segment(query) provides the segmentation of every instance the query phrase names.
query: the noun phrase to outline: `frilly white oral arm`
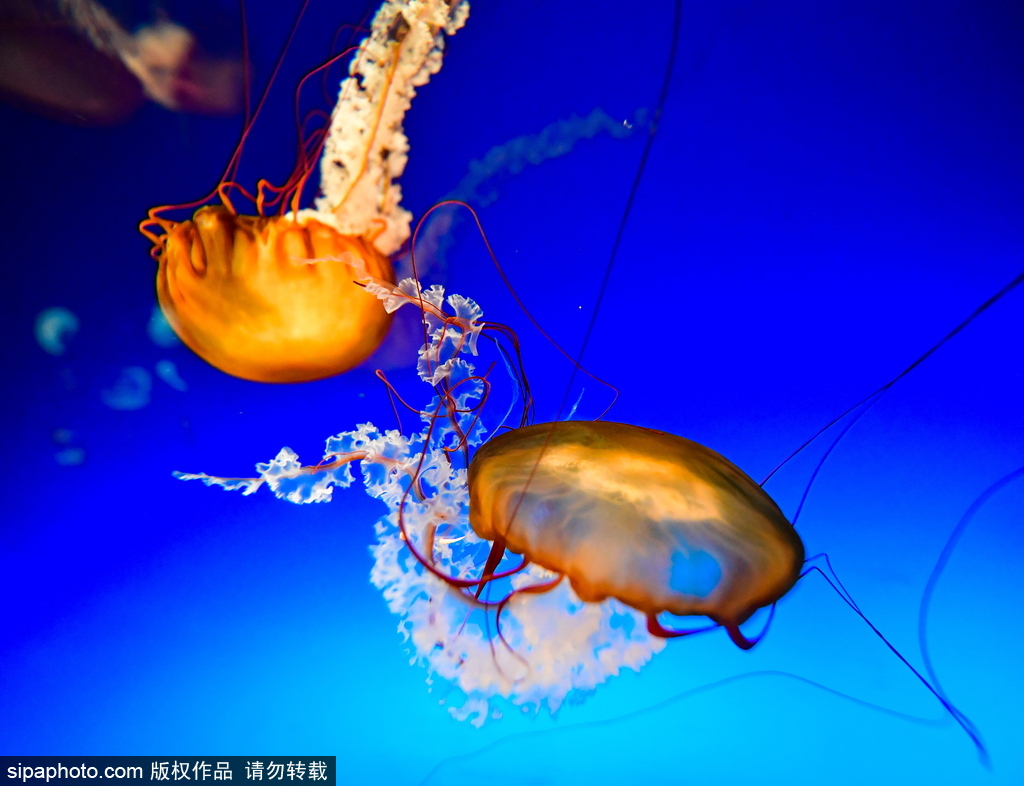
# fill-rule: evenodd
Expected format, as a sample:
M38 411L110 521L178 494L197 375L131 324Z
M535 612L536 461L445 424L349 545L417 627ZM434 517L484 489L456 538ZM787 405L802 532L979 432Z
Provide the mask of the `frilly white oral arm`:
M321 161L321 197L317 200L314 215L346 235L370 237L379 251L389 256L398 251L410 234L411 214L400 206L401 189L394 181L402 175L410 146L401 125L417 89L441 68L445 36L455 33L464 24L470 10L466 0L387 0L375 15L370 36L363 41L350 67L350 76L342 82L338 103L333 113Z

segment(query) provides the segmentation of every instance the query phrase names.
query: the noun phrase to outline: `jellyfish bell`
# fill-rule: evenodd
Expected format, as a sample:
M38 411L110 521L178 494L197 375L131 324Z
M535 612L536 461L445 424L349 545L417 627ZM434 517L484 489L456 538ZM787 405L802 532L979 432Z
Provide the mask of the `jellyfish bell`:
M772 605L796 584L804 561L803 543L774 501L748 475L715 451L676 435L631 425L604 421L566 421L528 426L499 434L478 449L469 467L470 522L476 534L567 578L580 600L597 603L612 597L647 615L649 632L662 636L679 635L660 626L657 615L704 616L725 628L736 645L746 649L754 645L738 629L757 609Z
M454 34L466 20L469 5L463 0L386 0L374 17L368 38L313 70L300 83L295 96L308 78L350 53L355 52L333 113L313 112L301 122L297 161L290 178L280 187L261 179L253 195L234 182L242 146L263 104L258 105L217 188L206 198L187 205L152 208L139 230L154 243L150 254L158 262L157 287L159 304L180 339L207 362L232 375L253 381L290 383L321 379L348 371L368 358L384 339L392 320L380 301L355 282L362 277L393 284L394 273L391 261L409 237L411 214L400 206L401 192L396 182L404 170L409 146L401 124L416 92L440 68L445 36ZM320 195L312 208L300 209L300 201L320 157ZM254 202L257 215L239 215L229 196L237 190ZM199 207L190 220L174 221L164 214L170 209ZM222 205L209 204L217 196Z
M191 219L171 226L158 256L157 291L159 305L182 342L210 364L234 376L261 382L301 382L329 377L358 365L374 351L386 334L392 319L377 299L354 281L364 272L391 282L394 275L391 262L364 237L347 236L309 215L241 216L219 205L200 208Z

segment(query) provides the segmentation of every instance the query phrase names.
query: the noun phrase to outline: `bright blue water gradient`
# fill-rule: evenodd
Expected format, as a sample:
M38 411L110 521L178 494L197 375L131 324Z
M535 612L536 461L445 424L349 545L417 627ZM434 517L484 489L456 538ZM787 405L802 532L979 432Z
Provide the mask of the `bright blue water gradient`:
M126 125L106 130L69 128L2 107L4 258L0 271L6 482L0 518L0 754L336 754L351 784L894 784L1015 784L1024 781L1022 644L1024 483L1009 485L972 520L936 589L930 619L932 659L951 698L980 728L993 758L985 771L968 739L910 673L816 575L782 600L768 636L751 653L737 650L722 631L669 644L640 674L622 674L555 718L508 716L479 730L451 720L410 660L391 615L367 578L378 504L353 487L327 505L295 507L263 493L248 498L171 479L172 469L244 476L286 444L314 462L326 437L365 421L393 425L384 390L368 368L313 385L265 386L227 378L181 348L160 348L145 333L153 304L153 265L135 225L150 205L195 199L214 185L237 138L239 120L179 116L150 105ZM1012 3L773 3L688 1L672 90L583 364L621 391L611 418L681 434L720 451L758 480L823 424L906 367L1024 268L1024 20ZM809 554L825 551L866 615L918 666L916 611L928 574L956 521L986 487L1024 463L1024 289L1006 297L888 393L851 431L822 470L798 523ZM402 188L417 215L451 190L488 149L597 107L623 121L656 104L671 31L672 3L481 2L407 120L413 150ZM644 142L640 126L624 140L601 135L506 179L480 219L515 289L548 332L573 354L580 347ZM572 369L531 326L504 289L469 220L454 228L446 265L429 273L520 332L541 420L557 416ZM246 153L241 177L283 179L292 161L290 95L299 76L326 56L335 29L365 9L316 0ZM248 2L258 83L265 81L294 9ZM32 337L35 318L50 306L70 309L81 321L63 356L48 355ZM785 467L766 487L791 516L824 442ZM103 403L126 366L146 369L154 377L148 405L118 412ZM567 402L584 393L576 417L596 417L611 398L605 389L579 376ZM915 723L845 700L808 682L929 721ZM170 359L189 389L177 391L154 374ZM388 372L417 402L426 395L406 370Z

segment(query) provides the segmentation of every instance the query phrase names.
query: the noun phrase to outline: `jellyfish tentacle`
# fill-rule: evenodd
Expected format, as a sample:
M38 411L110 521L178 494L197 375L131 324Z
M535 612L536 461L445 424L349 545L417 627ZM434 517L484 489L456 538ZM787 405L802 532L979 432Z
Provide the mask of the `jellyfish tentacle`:
M814 566L805 571L802 576L816 571L848 606L939 702L967 735L976 749L981 764L987 769L991 769L990 755L978 729L972 721L960 710L916 668L908 660L871 621L847 593L842 592L836 584L840 581L829 563L829 569L832 573L832 578L820 567Z
M751 638L749 638L743 634L738 625L733 624L724 626L734 644L745 650L751 649L759 643L767 633L773 620L777 606L777 602L771 604L768 617L763 628L759 634Z
M493 580L493 574L498 565L504 557L505 549L505 541L503 537L498 537L493 541L486 561L481 574L480 582L475 592L475 596L478 600L482 592L489 581Z
M475 209L465 202L457 199L448 199L433 205L419 220L413 234L411 249L412 267L416 270L415 257L416 242L421 228L427 219L434 211L447 206L455 206L463 208L469 212L475 224L486 251L502 282L519 309L533 326L555 350L580 371L613 393L612 400L597 419L601 419L615 404L619 396L619 390L615 385L597 376L577 361L575 357L560 345L544 328L538 319L530 311L513 285L497 256L485 231L482 223ZM500 328L512 334L516 354L519 355L519 341L511 329L498 323L488 323L489 327Z
M927 640L928 617L931 601L938 583L959 541L970 522L986 503L1006 486L1024 476L1024 467L1018 467L988 486L969 506L951 532L938 556L922 591L918 612L918 643L925 668L932 682L940 693L946 695L932 663Z
M282 189L281 209L288 205L292 212L297 212L302 193L309 178L314 170L314 162L322 153L331 119L329 113L318 111L310 112L300 124L299 117L299 99L302 89L307 81L319 72L323 72L325 88L329 67L351 54L359 51L359 47L350 45L341 52L306 74L297 85L294 97L294 112L297 136L299 143L299 156L303 162L302 166L296 168L291 196L287 197L287 189ZM324 126L306 134L306 129L312 116L319 116L324 122ZM354 26L344 26L336 32L335 45L339 34L347 27L352 27L353 37L358 28ZM325 89L325 100L330 101Z
M647 630L652 635L664 639L671 639L684 637L703 633L723 627L720 623L716 623L698 628L683 630L677 630L665 628L658 619L656 614L652 613L647 615ZM745 649L750 648L737 645Z
M732 642L741 649L746 651L752 649L757 643L759 639L751 640L746 638L740 629L738 625L730 624L724 626Z
M819 429L770 471L759 484L763 486L788 463L814 442L823 434L852 413L859 410L828 450L825 456L819 462L819 468L851 427L872 408L884 394L967 327L984 312L1024 282L1024 270L982 303L968 316L925 352L899 373L883 385L848 408Z

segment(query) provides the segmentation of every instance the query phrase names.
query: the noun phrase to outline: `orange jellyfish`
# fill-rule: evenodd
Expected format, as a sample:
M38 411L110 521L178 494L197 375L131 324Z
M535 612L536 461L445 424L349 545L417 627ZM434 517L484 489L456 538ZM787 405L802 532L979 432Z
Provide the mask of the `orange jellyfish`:
M368 422L328 438L322 461L305 467L288 447L257 467L259 477L240 478L176 472L176 477L252 494L265 484L277 497L299 504L330 501L334 487L346 488L356 480L349 466L357 463L367 494L385 503L389 511L376 523L370 579L382 592L413 657L446 683L457 700L447 707L451 716L478 726L501 715L504 704L555 713L570 697L578 698L626 669L639 670L673 638L724 628L736 646L750 650L764 634L749 638L739 629L757 610L774 606L809 570L818 570L838 594L935 697L973 741L984 761L986 751L974 725L883 636L846 592L823 555L828 572L807 563L801 538L773 500L745 473L712 449L670 433L607 421L562 421L529 425L533 404L514 331L487 321L475 301L406 279L397 285L366 275L360 282L392 312L409 303L423 312L425 342L419 353L418 376L433 389L429 404L416 412L421 431L382 430ZM502 420L486 425L481 418L495 388L489 372L478 374L469 358L478 354L483 336L499 349L515 391ZM659 620L661 614L708 617L712 624L686 630L666 629ZM926 358L932 350L854 408L869 404Z
M153 242L152 256L158 262L157 287L158 301L171 326L186 345L210 364L234 376L261 382L299 382L324 378L347 371L366 359L384 339L392 318L377 299L354 281L364 275L390 282L395 278L390 259L408 238L411 215L400 207L401 192L395 181L403 172L409 147L401 125L415 92L440 66L445 34L453 34L466 20L468 5L437 0L386 0L374 18L370 35L358 47L328 125L301 141L296 170L283 186L275 187L261 180L253 197L232 181L240 147L217 189L222 205L200 207L190 220L177 222L162 216L168 207L153 208L139 229ZM320 153L321 194L312 209L299 209L299 201ZM229 190L236 188L252 199L258 215L239 215L230 200ZM277 215L267 215L266 208L277 206Z
M470 522L477 535L567 578L580 600L597 603L611 596L646 615L650 633L668 638L687 632L665 630L657 620L662 611L681 616L704 616L726 629L733 641L746 650L755 644L738 629L757 609L772 605L795 585L805 560L802 542L775 502L747 474L713 450L679 436L631 425L601 421L565 421L524 427L498 435L479 448L469 466Z
M160 307L182 342L209 363L233 376L260 382L299 382L329 377L347 370L366 359L385 337L391 319L377 301L352 281L356 275L352 258L381 278L393 278L390 261L365 238L346 236L316 219L300 219L293 216L240 216L228 207L201 207L191 220L172 225L158 248L157 294Z
M665 646L666 639L723 626L741 648L754 646L738 629L757 609L773 604L795 584L803 564L803 544L774 502L742 471L710 449L663 432L616 423L567 421L528 426L532 402L522 365L507 366L516 394L503 421L485 424L481 417L494 389L488 374L477 374L469 357L477 355L481 337L511 345L500 352L507 360L517 357L517 337L502 325L482 321L482 310L472 300L406 279L397 286L367 275L360 282L391 311L410 303L423 311L426 341L419 354L419 377L435 391L432 401L418 413L423 426L420 432L382 431L369 422L329 438L321 463L306 467L285 447L252 478L227 478L198 473L176 473L177 477L252 493L265 484L279 497L298 504L329 501L334 487L348 487L355 479L348 466L357 462L368 493L386 504L390 512L377 523L371 582L381 589L417 659L463 694L463 703L448 706L453 717L478 725L499 713L500 701L556 712L568 697L590 691L624 669L638 670ZM692 631L667 630L657 620L663 612L708 616L714 624Z
M805 566L803 544L788 520L760 486L715 451L668 433L618 423L566 421L529 426L532 404L515 334L508 328L484 321L478 304L408 278L398 285L365 271L359 282L391 312L408 303L422 310L424 344L419 353L418 376L431 387L431 401L419 410L393 395L398 429L382 430L368 422L328 438L322 461L306 467L285 447L251 479L176 472L177 477L251 494L264 485L280 498L299 504L330 501L334 487L346 488L356 480L349 466L357 463L366 491L388 507L376 524L370 580L381 592L415 661L449 683L462 706L448 705L451 716L478 725L501 714L501 703L556 712L568 697L589 691L625 669L640 670L671 638L724 627L736 645L748 650L761 637L747 638L739 629L758 609L771 607L797 583ZM483 424L484 408L492 392L491 370L478 374L467 356L476 356L481 335L495 345L513 384L513 398L501 420ZM891 645L838 583L821 572L851 609L927 687L984 753L972 724ZM707 617L713 624L692 630L667 630L658 619L662 613ZM870 403L925 359L933 349L854 408ZM415 412L421 431L403 429L398 404Z
M217 115L235 114L240 108L242 68L236 57L213 57L204 52L192 32L158 13L157 20L130 33L118 18L97 0L8 0L0 6L0 97L20 107L74 125L108 125L124 121L148 98L170 110Z

